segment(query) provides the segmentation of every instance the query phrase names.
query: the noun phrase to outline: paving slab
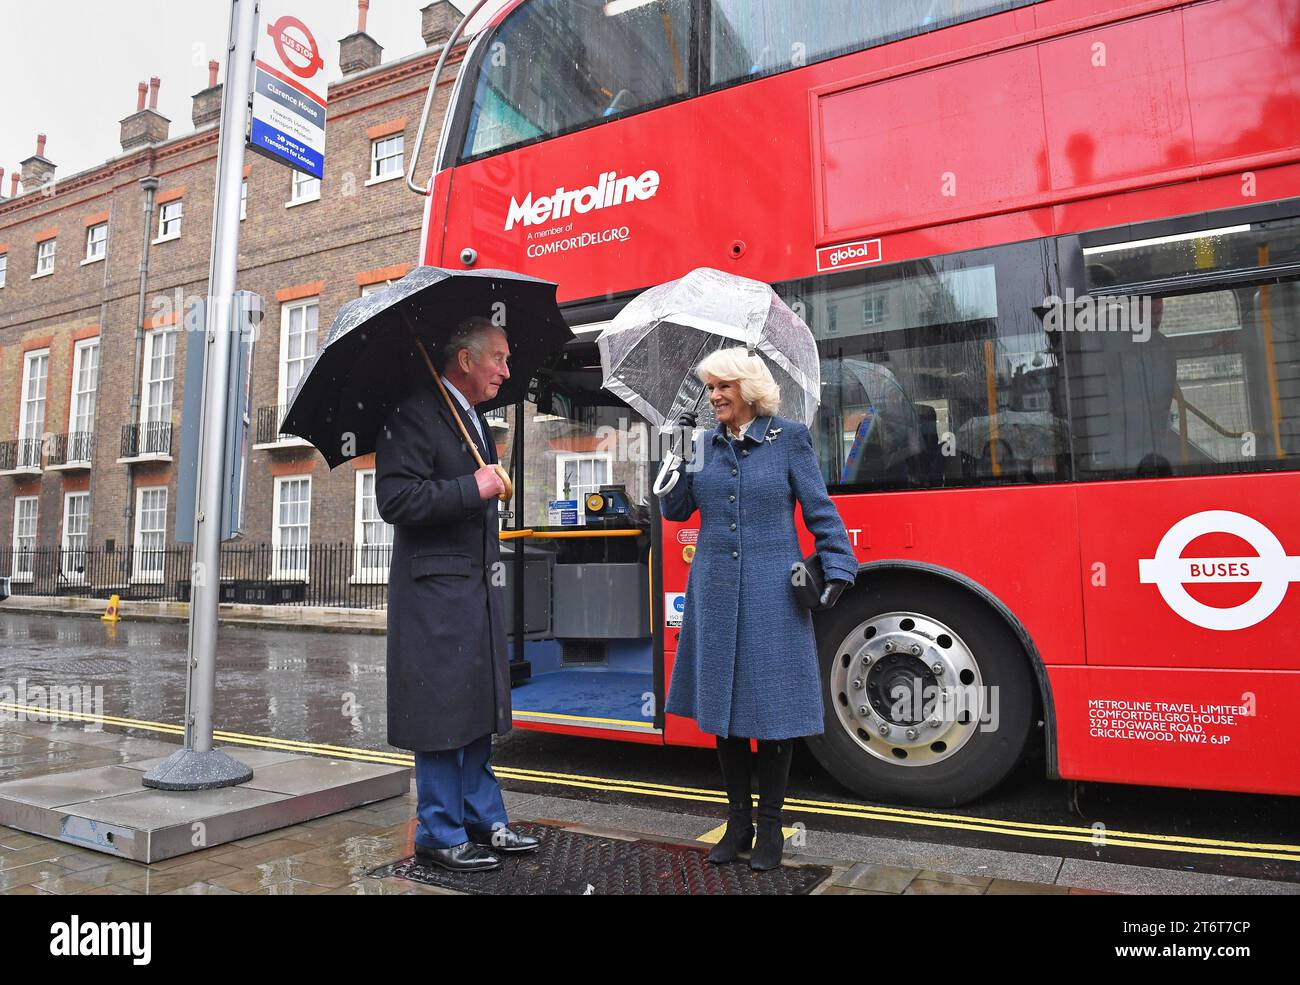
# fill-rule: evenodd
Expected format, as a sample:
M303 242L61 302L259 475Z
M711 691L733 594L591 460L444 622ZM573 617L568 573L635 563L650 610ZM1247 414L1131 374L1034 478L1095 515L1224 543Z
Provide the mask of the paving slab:
M142 774L159 760L158 753L176 746L147 747L128 736L111 736L116 742L77 742L76 731L59 732L44 723L14 723L24 728L0 730L0 765L12 757L46 765L43 770L0 782L0 825L69 846L143 863L159 862L299 824L331 824L330 814L408 796L412 771L408 768L256 749L229 749L255 770L252 780L240 786L200 791L161 791L142 786ZM21 835L5 834L0 843L8 850L0 862L12 870L41 859L28 859L23 852L51 855L49 847L23 844ZM348 832L386 826L389 816L365 815L349 827ZM104 756L118 757L120 763L104 765ZM207 879L199 877L185 880L184 887ZM89 869L79 853L77 869ZM65 768L53 773L51 763ZM304 851L312 846L294 841ZM257 850L249 845L242 854Z

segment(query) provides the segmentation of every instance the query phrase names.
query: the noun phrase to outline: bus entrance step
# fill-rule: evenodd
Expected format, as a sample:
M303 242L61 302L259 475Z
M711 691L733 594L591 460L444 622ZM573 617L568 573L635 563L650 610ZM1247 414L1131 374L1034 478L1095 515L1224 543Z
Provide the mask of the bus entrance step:
M516 823L511 828L541 839L538 851L517 857L503 854L501 867L477 874L453 872L420 863L413 856L378 868L368 874L381 879L391 876L472 894L552 895L806 895L832 873L830 867L785 865L763 872L751 871L746 858L722 866L706 862L707 849L642 840L630 841L591 835L541 823Z

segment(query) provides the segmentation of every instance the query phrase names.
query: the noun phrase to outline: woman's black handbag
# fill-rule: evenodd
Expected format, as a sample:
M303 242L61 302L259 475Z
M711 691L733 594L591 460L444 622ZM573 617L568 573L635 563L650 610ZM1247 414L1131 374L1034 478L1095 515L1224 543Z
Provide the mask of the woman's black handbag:
M807 563L799 560L792 565L790 581L797 600L805 608L819 612L824 608L820 601L826 585L820 557L814 553Z

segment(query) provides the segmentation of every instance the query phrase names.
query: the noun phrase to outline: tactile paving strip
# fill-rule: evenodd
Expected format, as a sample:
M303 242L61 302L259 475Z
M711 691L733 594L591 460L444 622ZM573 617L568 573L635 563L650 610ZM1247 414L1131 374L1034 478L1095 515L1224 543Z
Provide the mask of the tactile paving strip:
M396 877L473 894L504 895L805 895L831 874L829 867L784 865L761 873L750 869L746 859L722 866L706 862L707 849L644 841L622 841L535 823L518 823L511 827L541 840L538 851L514 856L503 854L501 867L487 872L461 873L426 865L412 857L377 868L369 874L375 878Z

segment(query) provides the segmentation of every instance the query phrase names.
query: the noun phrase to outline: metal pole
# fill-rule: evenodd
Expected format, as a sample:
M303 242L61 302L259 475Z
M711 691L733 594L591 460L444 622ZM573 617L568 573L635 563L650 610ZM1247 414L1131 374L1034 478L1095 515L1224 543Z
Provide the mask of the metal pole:
M228 49L220 129L212 251L205 330L207 344L199 448L184 747L143 776L144 786L177 790L209 789L248 782L253 772L239 760L212 748L213 712L219 592L229 366L234 334L238 327L233 302L237 273L240 195L245 134L248 128L259 10L258 0L232 0Z

